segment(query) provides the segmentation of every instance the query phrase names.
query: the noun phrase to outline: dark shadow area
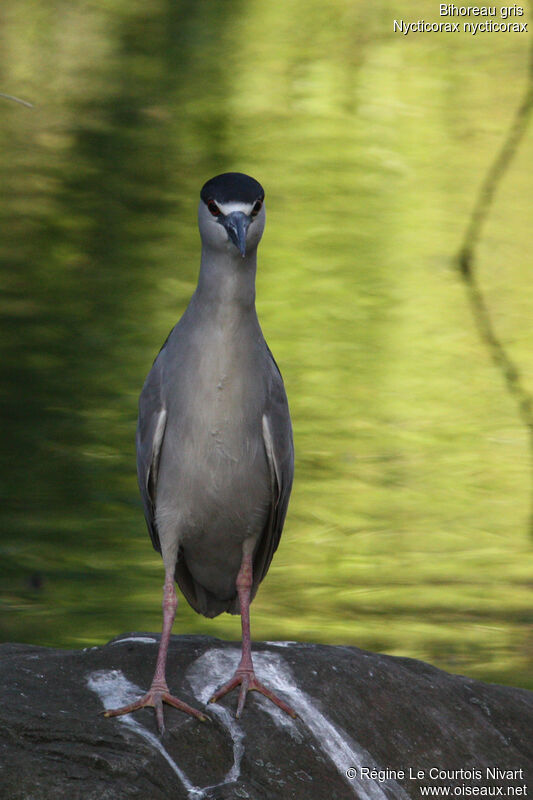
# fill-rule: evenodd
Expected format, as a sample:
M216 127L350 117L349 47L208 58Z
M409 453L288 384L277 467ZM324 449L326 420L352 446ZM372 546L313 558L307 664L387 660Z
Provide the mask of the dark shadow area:
M0 408L7 425L1 442L3 540L1 579L3 597L13 613L1 615L1 638L18 638L15 610L32 607L39 618L32 635L55 628L66 611L89 593L96 624L101 597L109 610L135 587L127 568L109 577L119 551L125 562L134 561L137 542L150 553L136 485L134 442L138 394L162 338L162 294L157 282L165 269L176 281L171 294L176 319L189 296L188 284L196 278L196 260L182 256L197 246L194 215L184 232L174 228L184 197L195 213L198 177L225 160L226 88L221 79L209 88L205 76L216 69L216 53L205 44L228 24L240 5L233 2L231 11L185 0L112 16L107 33L113 56L93 63L83 91L77 86L63 109L54 95L41 98L31 113L14 102L2 102L4 144L13 157L2 164L3 185L10 201L2 204L3 237L0 246L0 275L2 282L2 386ZM44 53L54 44L43 31L41 44ZM201 110L193 104L192 92L203 99ZM79 620L85 637L88 621ZM188 114L178 114L190 104Z

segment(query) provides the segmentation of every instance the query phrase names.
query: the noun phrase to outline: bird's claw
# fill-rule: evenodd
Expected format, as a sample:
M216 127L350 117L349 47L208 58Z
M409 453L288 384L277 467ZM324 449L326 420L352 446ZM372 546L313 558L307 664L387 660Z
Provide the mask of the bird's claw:
M236 714L236 718L239 719L243 710L248 692L253 691L258 691L271 701L287 714L293 718L298 718L297 713L287 704L279 698L270 690L258 681L253 670L240 670L238 669L233 678L216 691L214 695L210 698L209 703L216 702L235 688L240 685L240 690Z
M152 687L144 696L130 704L116 709L108 709L103 712L105 717L112 717L127 714L146 707L154 707L159 731L162 736L165 729L164 723L163 703L167 703L175 708L193 716L202 721L209 719L201 712L170 694L167 687Z

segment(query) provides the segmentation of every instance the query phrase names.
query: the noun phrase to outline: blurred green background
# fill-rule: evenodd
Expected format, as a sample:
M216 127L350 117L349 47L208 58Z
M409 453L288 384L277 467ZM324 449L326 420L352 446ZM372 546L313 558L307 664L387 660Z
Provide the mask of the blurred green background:
M194 289L200 255L195 211L203 181L226 169L250 172L267 188L268 225L260 251L257 307L264 332L284 375L293 417L297 458L294 490L281 545L252 609L252 636L349 644L425 660L475 677L533 687L532 540L528 532L530 471L527 431L478 334L454 260L485 172L501 145L526 85L528 38L523 34L393 34L394 18L439 20L437 2L398 2L239 0L2 1L0 40L0 90L35 102L34 110L0 99L1 335L2 474L0 564L0 638L69 648L97 644L128 630L159 631L163 569L148 539L136 484L134 442L137 396L153 359ZM498 333L533 392L531 221L533 217L533 139L527 136L501 183L478 249L479 279ZM239 619L225 615L208 622L181 602L173 632L202 632L239 639Z

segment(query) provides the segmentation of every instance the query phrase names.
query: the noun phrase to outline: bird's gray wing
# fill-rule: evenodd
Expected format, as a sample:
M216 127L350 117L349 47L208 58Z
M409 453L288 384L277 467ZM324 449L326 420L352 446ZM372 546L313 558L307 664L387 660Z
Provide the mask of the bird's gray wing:
M157 531L155 515L155 496L159 461L165 430L167 414L162 398L161 389L161 370L156 359L143 387L139 400L139 413L136 438L137 456L137 470L139 486L143 503L145 517L153 545L156 550L161 552L161 547Z
M291 422L287 400L280 372L269 350L273 378L267 404L262 419L263 439L271 476L272 496L268 520L254 555L253 578L255 591L266 574L279 543L287 511L294 473L294 453Z

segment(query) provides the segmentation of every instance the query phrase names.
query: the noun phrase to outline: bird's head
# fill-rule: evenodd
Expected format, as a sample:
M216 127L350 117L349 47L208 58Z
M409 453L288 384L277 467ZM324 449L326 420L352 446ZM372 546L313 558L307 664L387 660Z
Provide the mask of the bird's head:
M199 228L203 244L217 250L228 251L243 258L256 249L261 238L265 224L264 191L262 187L255 179L242 173L230 172L216 176L205 183L201 191L201 198L199 208Z

